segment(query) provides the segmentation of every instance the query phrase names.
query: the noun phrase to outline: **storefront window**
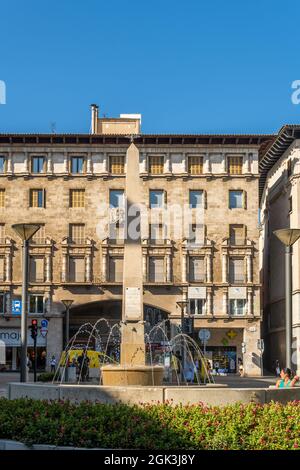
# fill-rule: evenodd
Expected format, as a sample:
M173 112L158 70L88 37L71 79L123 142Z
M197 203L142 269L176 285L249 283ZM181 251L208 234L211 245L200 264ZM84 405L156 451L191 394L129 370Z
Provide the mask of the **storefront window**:
M35 314L42 314L44 313L43 296L41 295L30 295L30 312L28 313Z

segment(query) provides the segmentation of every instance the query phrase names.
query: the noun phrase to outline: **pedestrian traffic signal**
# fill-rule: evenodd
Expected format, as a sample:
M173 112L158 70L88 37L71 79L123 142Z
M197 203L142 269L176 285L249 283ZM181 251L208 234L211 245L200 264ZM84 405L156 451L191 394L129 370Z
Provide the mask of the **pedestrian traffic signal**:
M38 323L37 319L32 319L30 328L31 330L31 337L34 339L36 339L38 332Z

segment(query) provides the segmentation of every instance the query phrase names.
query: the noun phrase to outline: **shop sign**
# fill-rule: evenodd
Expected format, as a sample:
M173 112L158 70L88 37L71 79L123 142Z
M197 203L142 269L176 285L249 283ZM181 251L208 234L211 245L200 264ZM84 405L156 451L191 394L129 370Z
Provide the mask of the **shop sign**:
M20 347L21 345L21 333L20 329L2 328L4 329L0 329L0 341L4 342L6 347ZM37 340L37 346L46 346L46 339L44 338L39 334L38 333ZM28 346L33 346L33 340L29 334L28 335Z
M16 299L12 301L12 314L15 315L21 315L22 305L22 304L21 300L18 300Z

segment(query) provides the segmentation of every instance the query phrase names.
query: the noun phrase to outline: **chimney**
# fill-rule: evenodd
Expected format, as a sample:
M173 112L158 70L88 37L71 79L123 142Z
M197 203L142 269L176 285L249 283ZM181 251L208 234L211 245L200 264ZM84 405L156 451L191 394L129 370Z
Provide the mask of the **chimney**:
M97 132L98 111L98 105L94 104L91 104L91 134L96 134Z

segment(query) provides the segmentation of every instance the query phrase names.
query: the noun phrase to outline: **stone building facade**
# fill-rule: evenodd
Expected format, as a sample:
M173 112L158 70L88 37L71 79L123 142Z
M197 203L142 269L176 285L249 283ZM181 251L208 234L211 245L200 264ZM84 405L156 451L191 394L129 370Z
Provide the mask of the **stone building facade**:
M260 162L261 231L260 236L261 257L260 261L261 269L261 279L263 284L264 336L266 344L266 365L269 370L274 370L274 364L277 359L283 368L285 364L285 289L284 246L273 233L276 230L284 228L300 228L300 127L287 125L282 128L273 143L264 155ZM300 369L300 267L299 263L300 255L300 246L298 241L292 247L292 312L293 344L292 365L299 375Z
M64 307L61 301L67 298L74 300L71 311L70 335L74 334L80 325L104 317L113 322L120 320L122 295L122 262L123 250L120 221L122 194L125 182L127 149L133 140L140 153L140 174L144 206L148 209L174 206L191 208L191 212L202 206L201 243L189 244L189 236L175 237L172 230L181 222L176 221L166 229L161 223L143 225L143 280L145 317L160 319L169 318L171 325L180 324L181 313L176 301L189 301L184 313L193 315L196 340L200 329L207 328L211 334L206 346L207 354L222 367L236 373L238 357L243 358L246 374L260 375L260 353L256 342L261 336L261 287L259 275L258 185L259 179L258 169L259 151L272 137L265 135L129 135L119 126L118 135L109 131L109 118L96 127L95 116L91 135L0 135L0 301L0 339L7 341L8 367L17 368L20 319L14 312L15 301L21 299L21 243L10 226L26 221L42 223L41 228L30 244L29 318L45 318L49 320L49 330L46 338L39 337L39 353L46 352L48 365L51 355L60 356L63 344ZM122 120L139 129L137 118L124 117L117 120L119 125ZM113 235L108 229L114 216L117 221ZM104 210L109 204L113 207L109 215ZM192 223L191 228L197 232L198 226Z

